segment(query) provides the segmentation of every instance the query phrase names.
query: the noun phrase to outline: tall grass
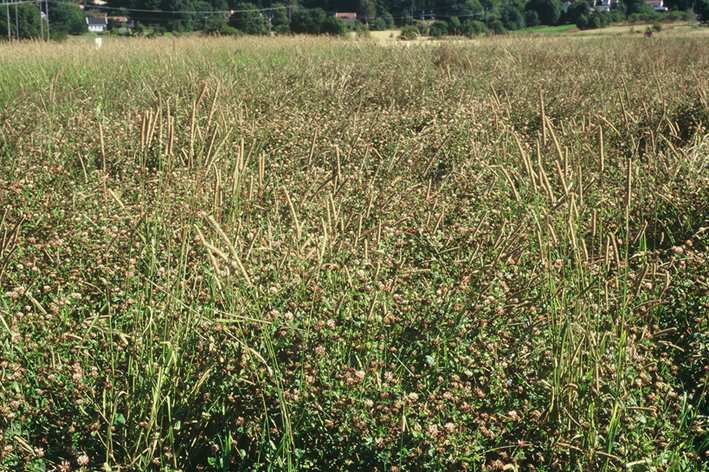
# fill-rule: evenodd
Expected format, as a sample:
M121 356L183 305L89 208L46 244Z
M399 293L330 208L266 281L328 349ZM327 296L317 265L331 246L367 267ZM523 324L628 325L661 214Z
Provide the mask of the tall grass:
M78 44L1 46L0 205L0 469L33 470L82 468L88 470L447 470L699 470L706 459L708 163L707 96L709 57L704 40L669 36L652 43L638 39L494 38L474 43L405 48L325 39L198 39L110 41L99 51Z

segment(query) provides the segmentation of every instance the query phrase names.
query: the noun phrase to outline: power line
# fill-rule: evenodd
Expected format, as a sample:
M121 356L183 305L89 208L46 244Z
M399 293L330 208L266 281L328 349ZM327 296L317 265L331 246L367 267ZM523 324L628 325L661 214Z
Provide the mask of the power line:
M146 9L114 7L103 5L85 6L85 10L96 10L110 12L144 13L160 15L211 14L226 14L267 12L281 10L288 10L290 20L292 7L284 5L263 8L228 10L176 10ZM391 16L392 19L399 20L415 19L420 16L430 19L439 18L443 19L448 18L457 17L461 19L468 18L479 18L484 17L484 13L475 13L454 15L449 14L437 13L433 10L418 10L410 15L402 16ZM45 6L47 19L49 19L49 3L79 6L74 2L58 0L16 0L0 3L0 6L6 6L9 16L9 5L38 4L41 12L43 2Z
M17 1L0 3L0 6L6 6L8 7L13 5L32 4L37 3L37 1L33 0L21 0Z
M151 9L145 9L121 7L115 7L104 5L87 5L84 10L100 10L120 12L150 13L159 14L228 14L258 12L264 12L282 10L291 10L290 6L284 5L262 8L227 10L173 10ZM391 18L396 20L407 19L415 19L420 16L442 18L449 18L453 17L464 18L477 17L481 15L477 14L449 14L437 13L433 10L426 9L417 11L411 15L399 16L391 16ZM48 5L49 3L79 6L75 2L56 0L19 0L8 2L0 3L0 6L36 3L44 3ZM300 8L303 10L312 10L314 9Z
M271 11L288 9L286 5L264 8L228 10L172 10L150 9L125 8L121 7L114 7L102 5L92 5L85 8L87 10L104 10L121 11L141 13L172 14L209 14L222 13L227 14ZM78 5L76 3L57 0L48 0L50 3L61 4Z
M85 7L85 10L105 10L122 11L143 13L172 14L219 13L236 13L259 12L281 10L290 8L284 5L280 6L256 9L219 10L171 10L149 9L142 9L118 7L114 7L102 5L91 5ZM80 6L74 2L55 0L18 0L14 1L0 3L0 7L5 6L42 3L48 4L49 3Z
M7 24L7 28L8 42L11 41L11 37L10 20L9 5L6 6Z

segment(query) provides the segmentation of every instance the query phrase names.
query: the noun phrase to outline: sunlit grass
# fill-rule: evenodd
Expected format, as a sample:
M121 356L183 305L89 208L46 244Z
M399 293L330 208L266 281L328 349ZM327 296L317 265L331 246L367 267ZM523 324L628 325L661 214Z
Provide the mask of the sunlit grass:
M707 254L709 189L706 85L709 78L709 55L705 39L661 34L651 42L639 37L585 39L519 36L404 47L380 47L377 42L307 38L223 38L107 39L100 50L79 43L0 45L0 469L169 470L621 470L699 470L706 459Z

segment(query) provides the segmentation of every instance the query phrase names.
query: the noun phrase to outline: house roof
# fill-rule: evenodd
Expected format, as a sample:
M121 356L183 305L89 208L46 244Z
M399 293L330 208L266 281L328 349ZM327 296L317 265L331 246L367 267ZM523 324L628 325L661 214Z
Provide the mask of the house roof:
M336 18L354 20L357 18L357 14L354 12L336 12L335 15Z
M86 16L86 19L87 25L92 26L106 26L107 24L107 18L104 16Z

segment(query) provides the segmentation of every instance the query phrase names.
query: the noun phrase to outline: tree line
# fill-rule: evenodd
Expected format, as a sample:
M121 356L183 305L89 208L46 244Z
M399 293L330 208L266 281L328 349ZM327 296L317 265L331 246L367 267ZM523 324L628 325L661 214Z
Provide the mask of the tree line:
M8 11L0 11L0 41L8 39L8 28L10 37L14 39L33 39L44 38L48 35L50 39L60 40L69 35L79 35L88 31L84 11L80 10L79 3L63 2L49 2L49 23L47 17L43 17L37 4L29 3L8 6L2 9ZM2 21L9 16L10 21Z
M142 24L155 26L168 31L182 31L201 30L217 34L224 33L266 34L271 33L341 34L352 29L382 30L394 27L416 26L418 33L435 35L448 34L474 34L488 32L496 33L541 25L575 24L580 28L602 27L611 22L627 20L656 21L663 17L643 0L621 0L614 3L611 11L601 12L594 9L592 0L304 0L253 0L248 3L238 0L108 0L111 7L125 9L126 14ZM709 21L709 0L667 0L668 7L675 12L665 16L681 19L688 17L682 12L694 10L700 20ZM352 12L357 14L357 22L346 22L333 16L333 12ZM168 15L131 10L200 11L200 15L185 13ZM211 14L203 12L233 10L239 11L227 19L223 14Z
M249 3L238 0L109 0L107 6L109 14L130 17L135 23L132 33L149 33L201 31L210 34L320 34L339 35L351 30L379 30L402 26L404 37L427 33L434 36L450 34L471 36L484 33L497 33L542 25L576 24L581 29L602 27L612 22L625 20L656 21L663 18L682 19L694 14L699 21L709 22L709 0L665 0L671 12L662 14L656 12L643 0L618 0L609 11L599 11L593 7L592 0L282 0L253 0ZM91 5L82 11L76 2L50 0L49 19L51 35L55 39L86 32L85 13L91 14ZM12 37L37 38L42 34L45 21L35 3L10 6L12 20L9 24L0 18L0 39L6 38L8 26ZM334 17L334 12L352 12L357 14L356 22ZM106 10L97 10L95 14L105 14ZM19 32L13 19L16 13Z

